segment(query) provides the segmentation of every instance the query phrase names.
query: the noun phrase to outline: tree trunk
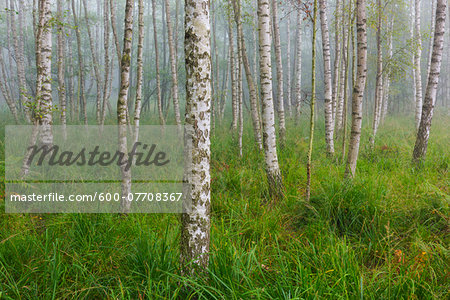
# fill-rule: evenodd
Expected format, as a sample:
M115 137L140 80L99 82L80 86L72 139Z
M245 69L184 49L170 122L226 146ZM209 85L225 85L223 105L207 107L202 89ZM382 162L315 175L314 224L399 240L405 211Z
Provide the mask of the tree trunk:
M269 0L258 0L258 17L259 39L260 80L261 84L262 117L263 139L265 154L265 161L268 180L269 192L275 200L283 198L284 191L281 174L278 162L276 143L274 108L272 96L272 81L271 58L271 45Z
M137 81L136 94L134 116L134 124L135 128L134 135L134 142L137 142L139 137L139 130L141 110L142 96L143 72L143 53L144 31L144 4L143 0L139 0L138 5L139 5L138 10L138 38L137 61Z
M241 11L240 10L240 0L232 0L234 11L235 21L237 26L238 42L240 46L240 52L246 75L249 90L251 107L251 115L252 119L255 138L257 144L259 149L262 150L262 141L258 105L257 94L250 67L249 59L248 59L242 27L242 24L240 18Z
M40 0L38 37L39 51L39 58L37 62L38 77L36 91L36 96L38 100L37 109L39 116L39 123L42 127L41 140L44 145L49 145L53 144L53 136L51 127L52 123L52 109L53 105L52 100L52 91L51 62L52 52L51 9L51 0Z
M343 63L341 59L342 66L341 70L339 82L339 91L338 95L339 95L336 106L336 114L335 121L336 131L339 133L340 130L342 130L343 122L343 117L344 95L344 89L347 88L344 83L347 64ZM343 6L344 10L342 13L342 33L343 37L342 42L342 55L346 55L347 50L348 29L346 25L347 19L347 15L345 12L346 7L345 6L346 2L347 1L343 0Z
M328 26L327 13L327 5L326 0L319 0L320 4L320 18L321 22L322 42L323 59L324 67L324 100L325 122L325 137L327 152L330 156L334 155L334 128L332 112L332 83L331 68L330 47Z
M430 72L431 62L432 55L433 39L435 28L435 4L435 0L431 0L432 11L431 12L431 23L430 38L428 48L428 52L427 71L427 83Z
M415 79L415 120L416 130L418 130L420 122L422 111L422 90L421 67L421 52L422 44L421 40L420 23L421 18L420 13L421 0L415 0L415 39L416 47L414 57Z
M64 23L63 17L63 13L62 0L58 0L57 3L58 28L57 29L58 36L57 37L57 55L58 77L58 94L61 113L61 123L63 127L63 132L65 136L66 133L66 101L65 74L65 52L64 29L62 24Z
M287 60L286 67L286 79L287 83L286 88L286 107L290 118L291 116L292 118L291 99L291 43L290 36L291 18L289 13L287 16L287 41L286 62Z
M190 192L187 196L192 206L182 214L181 243L181 260L185 274L192 275L197 271L206 269L209 261L210 233L210 201L211 197L210 186L210 115L211 89L210 78L211 68L211 60L209 0L185 0L185 53L186 75L186 123L190 128L186 132L193 146L187 150L192 162L186 171L186 177Z
M78 78L79 84L79 88L81 96L81 102L83 105L83 114L84 124L86 125L88 124L87 115L87 107L86 109L87 104L85 95L84 78L84 69L83 58L81 50L82 45L81 44L81 34L75 7L75 0L72 0L72 13L74 21L74 25L76 34L77 44L77 49L79 68L79 74Z
M233 133L237 130L238 116L238 106L237 95L236 72L235 67L234 44L234 38L232 22L231 16L228 21L229 33L229 38L230 56L231 66L230 70L231 74L231 78L232 100L232 122L231 126L233 131Z
M413 153L413 162L418 163L425 158L427 150L428 141L430 133L431 125L436 98L437 86L438 86L440 73L443 49L445 29L446 9L446 0L437 0L435 24L435 29L433 41L433 47L429 78L428 79L420 124Z
M296 120L298 121L301 111L301 104L302 100L301 89L302 75L301 77L302 69L302 21L301 10L297 9L297 31L296 44L297 42L296 49L296 79L295 77L296 85L296 99L295 103L296 109Z
M336 119L336 113L337 99L339 99L339 88L340 84L339 83L340 77L339 68L341 64L341 53L340 28L340 24L341 4L340 0L336 0L335 21L335 52L334 69L332 99L332 107L333 127Z
M133 12L134 0L127 0L125 8L124 30L123 51L120 67L121 72L119 98L118 96L117 108L117 112L119 135L119 151L125 154L122 160L126 161L128 159L127 140L127 117L128 93L130 82L130 72L131 54L133 30ZM122 199L121 204L121 213L127 213L130 211L131 201L127 201L128 195L131 191L131 170L127 170L124 164L120 166L122 179L121 190Z
M346 177L354 177L355 173L359 150L361 132L362 114L362 104L366 80L367 70L367 44L366 21L366 0L356 0L357 34L357 74L356 83L353 90L352 101L352 121L351 134L346 169Z
M104 29L104 61L105 69L104 74L103 97L102 112L102 116L101 125L103 125L105 121L106 115L106 107L109 102L109 97L108 93L109 89L109 42L110 35L109 26L109 0L104 0L104 17L103 21Z
M383 91L384 89L383 96L382 108L381 119L381 123L383 123L386 117L389 103L389 99L390 79L390 70L388 70L384 69L383 74L383 86L384 84ZM389 34L387 43L388 55L388 62L392 61L393 49L393 43L392 43L394 24L394 18L392 18L390 22L389 29Z
M6 73L6 69L5 64L2 53L0 53L0 71L1 75L0 80L0 89L7 104L14 118L16 124L19 124L17 109L14 99L12 97L11 92L7 83L8 81L8 74Z
M283 75L282 60L281 47L279 27L278 19L278 15L277 0L271 0L272 2L273 31L274 35L274 42L276 62L277 76L277 97L278 102L277 109L279 121L279 127L280 141L283 146L285 139L285 134L286 130L285 123L284 102L283 87Z
M317 0L314 0L313 14L312 43L312 81L311 83L312 87L310 109L310 127L309 144L307 158L307 164L306 169L307 173L306 196L306 202L310 202L311 176L311 160L313 148L313 144L315 121L315 112L316 90L316 33L317 19L318 13ZM321 13L322 33L324 42L323 43L324 46L326 42L328 33L328 29L324 30L323 24L326 24L326 14L323 18L325 11L323 0L321 0ZM325 48L328 48L328 57L329 55L329 47L324 47L324 62L326 60L325 55ZM331 88L331 84L327 85ZM329 64L329 58L328 61Z
M89 40L89 44L91 52L92 62L94 71L96 86L96 116L97 124L101 124L101 120L102 118L101 113L102 93L103 89L102 85L102 81L98 67L98 61L92 34L89 22L88 12L87 5L87 1L83 0L84 11L85 17L86 26Z
M113 34L117 56L119 65L120 65L121 61L121 53L118 35L117 31L116 22L115 9L116 9L115 5L116 1L112 0L108 0L110 1L110 6L109 4L110 9L111 19L111 26Z
M158 113L159 117L160 125L164 125L165 124L165 120L163 114L162 103L161 90L160 73L159 52L157 31L156 22L156 0L152 0L152 13L153 27L154 37L155 57L156 79L157 99Z
M18 15L19 25L19 35L17 32L15 22L15 16L16 12L14 8L14 1L10 1L10 10L11 30L11 34L13 38L14 50L16 60L17 74L19 86L19 103L24 107L25 117L28 123L31 121L31 117L29 109L29 101L27 97L27 92L25 75L24 58L24 51L23 28L23 0L20 0L19 3Z
M375 94L374 111L372 127L372 134L369 140L371 146L373 149L376 135L379 123L380 117L381 108L383 96L383 83L382 78L383 72L382 49L381 41L382 27L382 5L381 0L377 0L377 30L376 34L377 52L377 66L376 83Z
M179 104L178 93L177 63L176 53L172 31L171 19L170 15L169 0L165 0L165 7L167 27L168 37L169 50L170 54L170 60L172 80L172 95L174 108L175 120L176 124L178 128L178 132L179 132L181 136L182 129L181 128L181 120Z

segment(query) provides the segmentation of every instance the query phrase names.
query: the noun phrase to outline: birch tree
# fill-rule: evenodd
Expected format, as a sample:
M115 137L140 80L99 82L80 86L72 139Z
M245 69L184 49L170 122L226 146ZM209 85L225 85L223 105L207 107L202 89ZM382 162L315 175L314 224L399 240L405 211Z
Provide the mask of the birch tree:
M413 162L418 163L424 159L426 155L432 120L436 98L437 88L439 81L442 57L444 41L446 12L446 0L437 0L435 23L435 30L433 40L433 48L430 69L423 106L421 118L413 153Z
M61 123L63 127L63 131L65 135L66 119L66 98L65 75L64 77L65 71L65 62L64 64L65 56L65 43L64 38L63 17L63 13L62 0L57 0L57 16L58 20L57 37L57 56L58 78L58 96L60 105L61 115Z
M165 7L167 27L168 38L170 61L171 72L172 78L172 96L174 108L175 120L179 132L181 133L181 120L179 104L178 93L178 85L177 66L177 62L175 45L172 30L171 18L170 13L169 0L165 0Z
M271 45L270 22L270 13L269 0L258 0L258 17L259 39L260 80L261 87L262 119L263 139L266 170L268 179L269 191L273 199L279 199L283 197L284 190L278 160L276 145L275 120L274 115L274 108L272 96L272 81L271 58Z
M51 0L39 0L39 23L38 25L37 54L38 59L36 63L37 69L37 84L36 88L37 110L37 116L39 119L39 123L42 127L41 140L44 145L49 145L53 144L53 138L51 126L52 124L52 108L53 104L52 99L52 79L51 75L52 39L52 30L51 23L52 19L51 12Z
M285 134L286 130L285 123L284 102L283 85L283 70L282 65L281 42L279 28L278 15L277 0L271 0L272 4L273 30L274 40L275 56L276 60L277 80L277 98L278 102L277 105L277 109L279 121L279 129L280 141L283 145L285 141Z
M232 19L231 14L228 19L229 38L230 58L231 64L230 68L231 78L231 89L232 111L232 122L231 126L233 133L237 130L238 116L237 90L236 79L235 61L234 46L234 36L233 32ZM233 0L229 0L230 2Z
M327 0L319 0L320 8L320 15L322 38L322 50L323 54L324 74L324 101L325 123L325 138L326 144L327 154L332 155L334 154L334 128L332 112L332 82L330 50L329 32L328 28L327 11Z
M336 119L336 109L337 101L339 98L339 80L340 78L339 69L341 62L341 57L340 24L341 4L340 0L336 0L335 19L334 23L335 35L335 45L334 66L333 78L332 101L332 106L333 126Z
M128 158L127 141L127 117L128 97L128 93L130 82L130 73L131 53L133 30L133 12L134 0L127 0L125 8L124 31L123 50L120 67L120 87L117 105L117 112L119 136L118 138L119 148L120 152L124 153L123 159L125 162ZM120 165L122 179L121 188L121 196L127 198L131 190L131 171L126 169L126 164ZM123 198L122 199L120 208L122 213L126 213L130 212L131 202Z
M156 17L156 0L152 0L152 20L153 24L154 42L155 55L156 81L157 101L158 113L160 124L160 125L164 125L165 123L162 106L161 86L160 75L160 66L159 55L158 38L157 34Z
M210 241L210 201L211 197L210 184L210 138L211 68L211 57L209 0L185 0L185 54L186 76L186 124L188 125L187 136L191 141L191 147L187 149L191 158L190 170L187 170L187 182L190 188L189 199L192 207L182 214L181 245L181 260L185 273L190 275L198 271L199 266L202 270L208 266Z
M380 119L381 108L383 96L383 83L382 78L383 72L382 49L381 39L382 31L382 5L381 0L377 0L377 28L376 32L377 54L377 66L376 81L375 98L373 118L372 127L372 134L370 138L370 143L371 147L373 147Z
M301 102L302 98L301 91L302 75L301 77L302 69L302 21L301 10L297 8L297 18L296 22L297 26L296 49L296 64L295 68L296 78L295 77L296 84L295 88L296 92L296 99L295 103L296 111L296 121L299 117L301 112Z
M415 82L415 120L416 130L418 130L420 122L422 111L422 90L421 67L421 49L422 47L420 27L421 17L420 12L421 0L415 0L415 21L414 26L415 46L416 44L414 55Z
M139 0L138 5L138 38L137 61L137 82L135 103L134 116L134 124L135 128L134 133L134 142L138 142L141 110L142 96L143 72L143 53L144 31L144 5L143 0Z
M238 40L240 51L248 85L250 97L251 113L255 139L259 149L262 150L262 142L260 122L258 107L257 93L255 85L250 68L249 60L247 54L241 20L241 7L240 0L232 0L232 2L237 30Z
M367 44L366 21L366 0L356 0L357 50L357 73L355 85L353 89L352 100L352 123L350 140L346 168L346 177L354 177L355 174L357 161L358 157L361 132L362 114L362 103L364 94L367 71Z

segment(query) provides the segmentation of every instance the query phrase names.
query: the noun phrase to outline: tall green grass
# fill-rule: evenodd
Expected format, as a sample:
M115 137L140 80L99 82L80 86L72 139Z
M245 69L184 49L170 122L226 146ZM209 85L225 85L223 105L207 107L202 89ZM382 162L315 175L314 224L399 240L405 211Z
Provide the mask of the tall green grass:
M210 268L204 274L193 277L182 276L179 263L179 216L174 214L130 215L126 218L116 215L94 214L46 214L42 215L20 214L2 214L0 220L0 299L270 299L444 299L449 297L449 181L448 172L450 140L446 129L450 128L448 117L438 115L434 121L426 162L422 168L416 170L411 163L411 154L414 141L413 121L406 118L389 118L381 128L373 151L366 147L370 128L364 128L356 178L352 181L343 180L344 164L325 155L322 125L318 128L314 146L311 203L304 203L307 121L295 126L293 121L289 122L286 147L279 150L280 163L286 188L286 199L270 207L263 158L254 145L250 123L245 128L243 158L239 157L236 143L231 138L228 121L217 125L212 141L212 215ZM4 161L4 148L0 147L0 161ZM339 146L335 157L341 157ZM4 162L0 166L4 175ZM0 209L4 209L3 198Z

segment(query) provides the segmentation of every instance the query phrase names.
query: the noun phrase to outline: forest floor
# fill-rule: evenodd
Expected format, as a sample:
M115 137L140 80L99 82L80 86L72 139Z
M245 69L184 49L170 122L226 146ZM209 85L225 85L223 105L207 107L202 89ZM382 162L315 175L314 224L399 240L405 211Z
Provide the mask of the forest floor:
M194 299L277 299L308 298L357 299L448 299L450 288L449 246L450 242L449 208L450 118L438 113L434 119L425 165L419 169L412 167L411 157L415 139L412 118L401 117L389 118L380 128L374 151L368 147L369 127L366 121L356 177L352 182L344 180L344 164L325 155L323 126L318 126L314 144L311 203L304 203L306 155L308 144L308 127L306 119L296 126L292 120L288 122L286 146L278 151L286 192L286 200L268 206L266 179L263 156L255 150L250 122L245 127L243 157L239 159L237 145L232 141L228 122L216 125L216 133L212 140L212 217L210 266L207 273L194 277L184 277L179 270L179 214L132 214L126 217L104 214L4 214L4 125L13 123L4 112L1 116L0 161L1 176L0 225L0 299L187 299L195 293ZM337 142L337 157L341 157L341 142Z

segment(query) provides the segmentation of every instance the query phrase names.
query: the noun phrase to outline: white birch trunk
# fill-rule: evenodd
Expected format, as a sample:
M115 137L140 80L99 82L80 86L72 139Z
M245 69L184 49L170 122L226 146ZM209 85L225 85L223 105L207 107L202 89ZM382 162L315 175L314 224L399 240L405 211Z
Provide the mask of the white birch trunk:
M323 53L324 73L324 102L325 124L325 138L326 144L327 154L334 155L334 130L332 112L332 82L330 50L330 46L328 26L327 13L327 5L326 0L319 0L320 8L321 31L322 33L322 49Z
M420 14L421 4L421 0L415 0L415 39L416 47L414 57L415 79L415 120L416 130L418 130L420 122L422 111L422 90L421 67L421 51L422 45L420 27L421 16Z
M357 72L356 83L353 90L352 101L352 121L351 134L349 146L349 150L347 159L346 172L346 177L354 177L358 158L361 132L362 114L362 104L366 82L367 68L367 44L366 21L366 0L356 0L357 34Z
M165 119L163 114L162 101L161 89L160 72L159 52L158 41L156 22L156 0L152 0L152 20L153 24L154 40L155 58L156 78L157 101L159 120L160 121L160 125L164 125L165 123Z
M210 201L211 197L210 186L210 145L211 71L210 18L208 0L185 0L185 51L186 73L186 124L191 127L192 132L186 136L191 139L192 147L187 149L192 162L186 176L187 181L190 188L190 194L184 196L190 198L191 207L182 214L181 243L181 260L185 273L192 276L198 269L203 270L208 266L210 241Z
M444 40L446 12L446 0L437 0L435 24L435 30L433 40L433 47L429 78L428 79L422 113L413 154L413 162L418 163L424 159L426 155L434 108L436 100L437 87L439 82Z
M260 80L261 84L262 117L263 131L263 139L265 154L265 160L269 189L272 198L279 199L283 197L283 192L282 179L277 156L276 142L275 123L274 108L272 96L272 81L271 58L270 12L269 5L269 0L258 0L258 17L259 39Z
M297 9L297 31L296 44L297 42L296 49L296 71L295 69L296 77L295 79L296 83L295 91L296 89L296 99L295 103L296 111L296 121L299 117L301 112L301 106L302 98L301 91L302 75L301 77L302 69L302 18L300 9Z

